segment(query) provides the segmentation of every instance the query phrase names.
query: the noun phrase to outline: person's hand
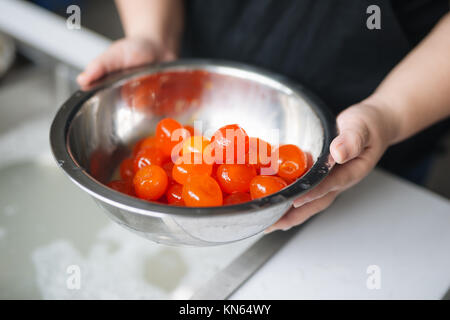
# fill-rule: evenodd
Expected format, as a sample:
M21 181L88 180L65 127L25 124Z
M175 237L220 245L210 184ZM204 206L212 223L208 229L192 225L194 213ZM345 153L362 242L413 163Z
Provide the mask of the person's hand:
M267 229L266 233L280 229L285 230L302 223L315 214L327 208L341 192L351 187L363 179L374 167L393 139L397 124L393 115L388 115L382 105L378 102L367 100L359 104L350 107L343 111L337 118L337 123L339 134L331 143L330 152L336 164L328 176L316 187L294 201L294 207L272 226Z
M81 74L77 77L77 81L81 87L87 86L94 81L109 73L154 62L170 61L176 59L176 53L149 39L141 37L134 37L130 38L124 38L115 42L103 53L91 62Z

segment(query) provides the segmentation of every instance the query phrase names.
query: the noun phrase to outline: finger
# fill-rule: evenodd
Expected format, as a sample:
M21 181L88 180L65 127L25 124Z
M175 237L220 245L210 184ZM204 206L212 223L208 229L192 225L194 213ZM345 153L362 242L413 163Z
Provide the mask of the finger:
M77 80L80 86L86 86L105 75L112 72L144 64L154 60L154 56L151 49L144 46L140 47L139 45L128 42L124 38L114 43L103 53L95 59L86 67L85 71L78 76Z
M332 141L330 148L330 153L337 163L342 164L347 162L357 157L362 152L369 142L369 130L366 124L351 107L340 114L337 119L337 123L340 134Z
M292 227L303 223L315 214L322 211L328 207L335 199L338 193L339 192L334 191L327 194L323 197L308 203L298 208L292 209L273 225L267 229L266 228L265 234L276 230L287 230Z
M105 69L101 61L96 61L93 63L89 64L87 68L83 72L78 75L77 80L78 84L83 87L88 85L94 81L102 77L105 73Z
M78 76L77 81L81 86L85 86L99 79L106 74L122 69L126 67L124 59L126 59L125 52L124 43L120 41L113 44L103 53L95 59L86 67L85 71Z
M345 164L335 166L326 178L317 186L305 194L296 199L293 204L295 208L302 206L306 203L316 200L333 191L342 191L348 188L358 182L369 173L370 169L374 166L375 162L370 162L365 158L356 158Z
M77 80L78 84L83 87L88 85L96 80L100 78L107 73L108 68L107 64L110 63L111 53L108 51L103 54L91 62L82 73L78 75Z

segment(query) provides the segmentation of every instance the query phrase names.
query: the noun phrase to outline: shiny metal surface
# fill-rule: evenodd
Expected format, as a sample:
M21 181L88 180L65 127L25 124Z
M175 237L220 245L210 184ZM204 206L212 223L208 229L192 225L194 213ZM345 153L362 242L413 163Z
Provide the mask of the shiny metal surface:
M205 283L192 295L191 300L223 300L227 299L237 290L261 267L277 252L299 231L299 228L293 228L284 232L273 232L263 237L241 254L228 265Z
M90 194L108 213L113 220L130 230L156 242L174 245L193 245L198 246L215 245L245 239L261 232L280 218L290 207L294 198L318 184L328 173L332 166L328 152L330 143L336 132L334 119L323 104L303 88L280 76L241 64L203 60L180 60L170 63L145 67L117 74L86 90L76 92L59 110L52 125L50 136L52 150L59 165L77 185ZM115 167L130 151L128 146L139 138L152 132L158 121L168 115L185 124L201 119L205 131L216 129L225 124L237 123L243 127L250 136L257 136L276 144L277 138L272 132L278 132L280 143L294 143L312 154L314 165L304 176L293 184L271 196L238 205L204 208L191 208L167 206L140 200L114 191L103 185L112 175ZM135 108L123 94L126 86L137 86L146 74L174 71L204 70L210 75L210 85L202 89L201 98L189 104L181 103L169 111Z

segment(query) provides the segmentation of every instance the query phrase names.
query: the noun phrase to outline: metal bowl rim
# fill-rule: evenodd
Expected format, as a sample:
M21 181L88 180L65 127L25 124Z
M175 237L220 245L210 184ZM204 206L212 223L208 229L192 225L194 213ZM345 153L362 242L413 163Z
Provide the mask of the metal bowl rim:
M178 216L187 217L208 217L220 214L248 213L292 200L315 186L323 180L332 168L334 164L329 153L329 147L337 132L335 118L323 102L319 99L309 90L285 77L257 67L235 62L204 59L181 59L171 62L143 66L115 73L101 80L90 87L76 92L63 104L56 114L50 129L50 142L52 151L57 163L75 184L95 198L111 205L134 213L156 217ZM276 83L300 96L309 104L318 117L324 130L323 145L321 153L315 163L306 174L292 184L272 195L240 204L215 207L181 207L165 205L151 202L132 197L113 190L96 180L85 171L71 155L68 145L68 134L73 119L83 104L98 92L122 81L149 74L181 68L210 71L213 69L224 68L255 75L272 83Z

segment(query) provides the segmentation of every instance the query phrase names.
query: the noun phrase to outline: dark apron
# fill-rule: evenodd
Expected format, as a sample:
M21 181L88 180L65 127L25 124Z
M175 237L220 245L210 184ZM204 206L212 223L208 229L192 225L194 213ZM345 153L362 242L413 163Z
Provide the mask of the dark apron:
M369 96L392 68L422 39L449 9L448 0L379 1L318 0L186 0L186 25L182 49L182 56L224 59L248 63L285 75L308 87L324 100L336 114L347 107ZM449 121L428 129L415 137L390 149L379 163L389 170L404 176L410 171L423 166L423 160L433 152L437 139L448 127ZM381 8L381 30L369 30L365 24L369 16L366 12L368 6L376 4ZM421 181L408 177L412 180Z

